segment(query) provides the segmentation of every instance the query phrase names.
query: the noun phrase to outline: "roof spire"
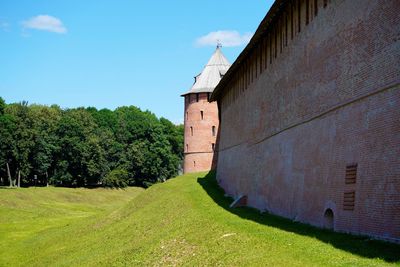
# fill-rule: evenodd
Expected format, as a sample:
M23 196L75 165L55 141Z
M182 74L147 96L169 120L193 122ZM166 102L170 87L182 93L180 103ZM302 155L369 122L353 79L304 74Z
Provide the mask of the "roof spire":
M230 64L223 54L220 48L222 46L219 42L216 49L207 63L200 74L196 76L195 82L189 91L182 95L193 93L212 92L221 79L221 75L225 74L230 66Z
M222 44L218 38L217 43L217 49L221 48L222 46Z

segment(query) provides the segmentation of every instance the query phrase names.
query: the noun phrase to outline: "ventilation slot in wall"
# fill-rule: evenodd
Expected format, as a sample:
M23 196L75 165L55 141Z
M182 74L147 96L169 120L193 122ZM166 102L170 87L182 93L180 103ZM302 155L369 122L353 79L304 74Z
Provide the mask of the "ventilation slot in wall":
M355 202L355 191L351 191L347 192L344 192L343 206L343 210L352 211L354 210Z
M346 184L354 184L356 183L357 173L357 164L354 164L346 166L345 183Z

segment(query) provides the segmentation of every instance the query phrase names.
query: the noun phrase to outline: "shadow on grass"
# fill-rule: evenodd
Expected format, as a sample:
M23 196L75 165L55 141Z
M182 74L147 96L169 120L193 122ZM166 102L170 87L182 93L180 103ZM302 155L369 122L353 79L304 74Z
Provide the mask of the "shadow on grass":
M342 233L338 233L328 230L322 229L305 224L292 221L288 219L270 214L265 213L261 213L257 210L249 207L228 208L233 199L229 197L225 197L223 189L219 187L215 177L215 172L209 172L206 176L197 178L197 181L214 201L220 206L228 211L245 219L254 221L261 224L281 229L282 230L298 234L315 238L323 242L328 243L336 248L367 258L379 258L389 262L400 262L400 245L374 240L364 236L358 236Z

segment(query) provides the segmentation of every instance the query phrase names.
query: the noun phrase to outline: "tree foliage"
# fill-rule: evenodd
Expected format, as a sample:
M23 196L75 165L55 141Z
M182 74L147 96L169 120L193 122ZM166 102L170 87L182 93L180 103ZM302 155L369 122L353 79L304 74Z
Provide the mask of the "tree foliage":
M110 172L103 178L101 182L105 187L116 188L121 188L126 187L129 183L128 184L129 179L129 175L127 171L124 169L115 169Z
M13 180L20 173L23 185L41 184L45 185L49 183L54 185L71 187L82 186L94 186L123 187L129 185L146 187L174 176L179 172L183 154L183 126L176 126L163 117L159 119L152 113L133 106L116 108L116 110L89 108L62 109L57 106L29 105L25 102L7 105L0 97L0 177L3 184L8 184L6 164L9 164Z

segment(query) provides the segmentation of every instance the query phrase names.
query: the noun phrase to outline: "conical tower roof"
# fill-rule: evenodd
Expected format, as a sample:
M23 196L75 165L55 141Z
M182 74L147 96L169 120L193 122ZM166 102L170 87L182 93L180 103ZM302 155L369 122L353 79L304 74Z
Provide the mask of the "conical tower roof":
M223 54L219 45L218 45L216 49L206 65L201 73L195 77L195 82L189 91L182 95L183 96L192 93L209 92L213 92L214 88L216 87L223 76L227 71L231 65Z

